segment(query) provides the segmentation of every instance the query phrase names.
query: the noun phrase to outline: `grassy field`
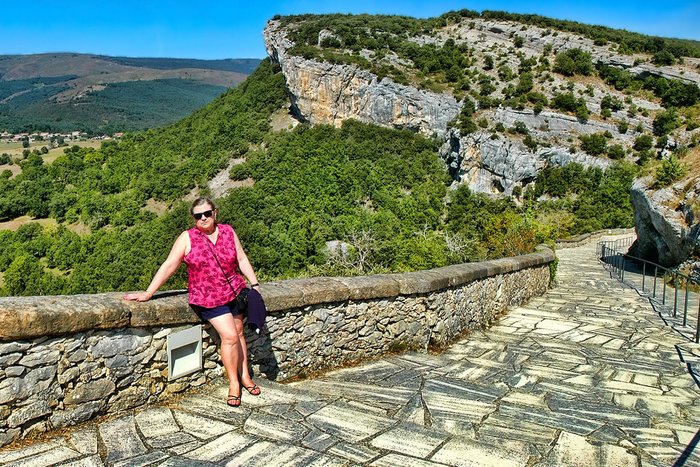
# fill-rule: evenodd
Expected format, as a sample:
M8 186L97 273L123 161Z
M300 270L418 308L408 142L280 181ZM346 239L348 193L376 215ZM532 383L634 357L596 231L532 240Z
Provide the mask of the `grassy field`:
M58 157L64 154L64 148L76 145L82 147L100 148L102 141L98 140L87 140L81 141L70 142L69 146L66 146L50 149L48 153L42 156L46 164L50 164ZM9 154L13 159L22 157L22 154L25 148L22 147L22 143L17 143L13 142L9 143L4 142L0 144L0 154L5 153ZM15 177L22 169L16 164L5 164L0 166L0 173L8 168ZM29 150L39 150L44 146L48 146L48 142L42 141L37 141L30 144Z
M25 216L21 216L10 221L0 222L0 231L5 230L16 231L21 226L27 223L36 223L45 227L48 226L54 226L58 225L57 221L52 218L48 218L36 219L27 215ZM80 222L70 224L64 224L68 229L80 235L87 235L91 233L91 230L84 224Z
M32 222L41 224L42 226L53 225L57 225L56 220L51 218L41 219L35 219L27 215L25 215L6 222L0 222L0 230L8 230L15 231L21 226L27 223Z

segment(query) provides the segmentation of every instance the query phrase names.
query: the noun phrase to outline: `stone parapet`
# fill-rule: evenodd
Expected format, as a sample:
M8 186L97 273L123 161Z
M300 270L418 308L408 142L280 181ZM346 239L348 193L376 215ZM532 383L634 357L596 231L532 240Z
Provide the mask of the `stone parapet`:
M623 229L620 228L616 229L606 229L588 233L582 234L576 236L563 239L556 239L556 249L569 248L577 247L600 239L607 236L627 235L625 234L633 235L637 234L634 228Z
M126 327L132 328L199 323L199 319L188 305L186 290L159 292L150 301L141 303L123 300L123 293L108 293L88 295L14 297L0 297L0 341L16 340ZM548 263L554 260L553 252L547 249L531 254L476 263L467 263L416 272L348 277L321 277L269 282L262 285L262 291L268 311L275 312L314 305L352 300L369 300L403 295L426 294L450 287L456 287L475 280Z
M168 381L166 336L200 321L188 305L184 290L158 293L151 302L140 303L123 301L121 293L69 296L19 297L0 298L0 446L26 435L83 422L99 414L114 413L166 399L170 395L196 387L224 373L216 348L220 340L213 329L205 325L203 333L204 371L174 380ZM257 375L280 381L301 377L398 350L446 345L466 331L487 326L510 306L518 305L545 292L550 279L549 266L556 259L552 251L543 247L538 252L517 257L449 266L426 271L354 277L328 277L287 280L262 284L262 292L269 310L265 332L259 335L247 331L251 366Z

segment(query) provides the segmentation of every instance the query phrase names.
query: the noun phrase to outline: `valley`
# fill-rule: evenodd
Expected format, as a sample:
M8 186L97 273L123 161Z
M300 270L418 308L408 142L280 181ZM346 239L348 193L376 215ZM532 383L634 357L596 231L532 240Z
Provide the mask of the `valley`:
M179 232L188 227L188 201L202 194L216 197L222 221L233 224L262 280L410 271L523 254L558 238L602 229L631 228L643 207L632 206L631 190L640 179L639 195L648 199L664 189L669 211L658 216L670 219L675 211L686 245L691 245L698 225L694 217L698 187L697 161L700 139L700 90L697 85L700 45L693 41L650 38L623 31L515 15L459 11L428 19L358 15L308 15L272 18L264 32L269 55L246 80L175 123L105 141L98 147L72 147L48 161L32 151L20 164L22 171L0 177L0 220L55 219L55 224L26 223L15 230L0 230L0 269L5 281L0 293L11 295L62 294L144 289ZM185 284L184 270L177 273L166 287L179 288Z

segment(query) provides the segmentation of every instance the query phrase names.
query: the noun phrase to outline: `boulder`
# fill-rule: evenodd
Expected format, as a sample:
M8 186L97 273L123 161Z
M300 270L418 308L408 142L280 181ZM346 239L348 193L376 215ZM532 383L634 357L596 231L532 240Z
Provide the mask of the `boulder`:
M693 186L687 190L688 182L680 182L670 187L654 190L650 188L651 177L636 179L631 188L631 200L634 210L634 218L637 240L630 250L630 254L655 262L666 267L676 266L685 261L692 255L700 253L698 241L700 234L700 222L694 209L700 201L700 179L696 179Z

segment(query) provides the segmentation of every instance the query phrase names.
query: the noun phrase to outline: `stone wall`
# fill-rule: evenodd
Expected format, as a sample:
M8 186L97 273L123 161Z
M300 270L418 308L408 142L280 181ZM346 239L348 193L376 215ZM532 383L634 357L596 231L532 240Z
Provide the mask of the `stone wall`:
M630 228L626 229L621 228L617 229L606 229L593 232L587 233L564 239L556 239L556 249L568 248L572 248L580 246L602 238L606 236L615 235L635 235L635 228Z
M202 384L224 373L217 353L218 335L206 325L203 332L204 371L168 382L166 339L169 334L200 322L188 306L185 292L163 292L147 303L126 302L117 294L40 297L0 297L0 446L30 434L80 423L100 414L114 413L165 399L171 395ZM467 330L487 326L510 306L515 306L545 292L549 282L549 266L556 258L551 250L544 248L533 254L409 273L353 277L317 278L265 283L262 289L269 311L265 334L259 335L247 334L253 371L275 381L300 377L392 351L446 345Z

